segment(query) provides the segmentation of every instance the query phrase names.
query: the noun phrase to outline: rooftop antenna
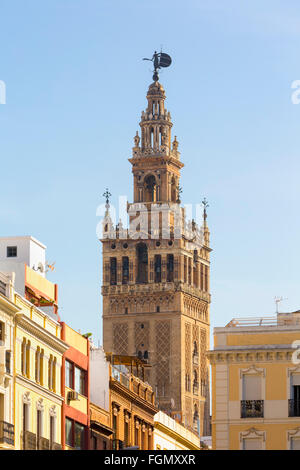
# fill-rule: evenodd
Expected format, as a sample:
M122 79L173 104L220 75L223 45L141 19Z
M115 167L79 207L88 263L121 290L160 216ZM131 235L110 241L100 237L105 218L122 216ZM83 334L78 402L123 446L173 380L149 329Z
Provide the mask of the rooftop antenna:
M55 262L54 262L50 264L47 260L46 263L46 274L49 270L54 271L55 267Z
M287 298L280 297L276 297L275 295L274 299L276 307L276 314L280 313L279 312L279 303L285 300L287 300Z
M169 67L171 65L172 61L171 57L167 54L162 52L158 53L155 51L151 59L147 58L143 58L143 60L145 60L152 61L154 66L153 77L153 79L156 83L159 79L158 70L161 68Z

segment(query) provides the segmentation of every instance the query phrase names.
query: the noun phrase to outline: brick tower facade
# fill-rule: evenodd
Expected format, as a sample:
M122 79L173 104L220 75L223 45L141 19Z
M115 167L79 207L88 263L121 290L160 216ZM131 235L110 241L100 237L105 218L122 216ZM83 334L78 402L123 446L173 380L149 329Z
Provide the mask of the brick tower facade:
M147 361L152 367L148 369L146 380L152 385L159 408L171 414L201 435L209 435L209 379L206 352L209 348L210 261L209 232L206 221L206 208L204 203L203 225L199 228L194 221L187 222L185 211L180 205L180 172L183 166L181 161L176 136L171 145L171 115L165 108L165 92L159 81L153 81L147 92L148 107L141 117L141 136L136 132L131 162L134 184L133 203L128 204L129 229L124 229L121 222L114 227L109 214L109 203L103 223L103 284L102 288L103 302L103 341L105 351L125 355L136 355Z

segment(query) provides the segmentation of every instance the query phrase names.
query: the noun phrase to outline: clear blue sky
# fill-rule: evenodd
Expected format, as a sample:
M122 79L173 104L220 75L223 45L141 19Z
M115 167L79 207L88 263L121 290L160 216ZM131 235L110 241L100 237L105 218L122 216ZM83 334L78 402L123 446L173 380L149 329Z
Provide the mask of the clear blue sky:
M275 310L274 295L288 298L282 305L283 310L300 309L299 287L300 241L299 204L300 106L291 103L291 83L300 78L300 5L298 1L183 0L26 0L2 0L0 8L0 77L7 85L7 104L0 106L1 197L0 214L0 235L33 235L48 246L47 259L56 262L56 270L48 277L58 283L62 318L76 329L93 332L96 340L101 338L101 247L96 235L96 210L106 185L110 188L115 203L118 195L132 195L131 167L128 161L141 112L146 106L146 91L151 81L150 63L141 61L161 47L174 58L172 67L163 71L160 78L167 92L167 107L171 113L185 168L182 173L183 202L197 204L206 195L210 204L208 215L212 248L211 283L212 297L211 314L212 326L222 326L235 316L272 314Z

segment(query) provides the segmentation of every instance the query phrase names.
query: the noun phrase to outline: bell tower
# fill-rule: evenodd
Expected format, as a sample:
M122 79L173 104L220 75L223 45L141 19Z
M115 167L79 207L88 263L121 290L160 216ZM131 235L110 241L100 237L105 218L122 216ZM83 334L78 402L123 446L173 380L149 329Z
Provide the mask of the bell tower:
M137 131L134 139L133 156L129 161L131 162L134 179L134 193L133 197L135 203L141 202L145 204L156 202L163 203L176 203L177 201L180 173L180 169L184 166L180 161L180 154L178 151L178 144L176 135L171 145L171 133L172 125L170 112L165 109L165 92L162 85L157 80L149 86L147 97L148 105L145 111L142 112L140 124L141 132L141 139Z
M172 141L171 133L172 125L170 113L165 108L165 90L154 73L154 81L149 87L147 94L147 109L141 113L140 134L136 133L130 161L132 166L133 180L133 203L128 204L129 229L124 229L120 222L115 228L110 220L108 200L102 235L103 255L103 342L105 351L123 355L136 355L150 364L146 378L154 389L159 407L201 435L209 435L209 379L206 352L209 348L210 260L209 234L206 211L207 203L203 201L203 221L200 227L193 221L187 221L184 208L180 207L180 172L183 167L180 157L177 138Z

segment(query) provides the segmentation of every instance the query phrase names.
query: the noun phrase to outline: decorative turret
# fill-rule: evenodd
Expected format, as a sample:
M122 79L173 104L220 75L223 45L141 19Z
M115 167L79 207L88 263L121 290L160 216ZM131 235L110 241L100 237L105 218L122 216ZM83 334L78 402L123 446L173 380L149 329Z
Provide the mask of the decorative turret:
M133 148L133 157L148 156L169 156L171 153L171 131L172 125L170 113L165 109L165 92L163 86L158 82L153 82L149 87L147 95L148 105L146 110L142 112L140 124L141 130L141 148L139 148L140 139L137 131L134 139L135 145ZM178 159L176 143L174 149L174 153Z
M146 110L142 111L140 124L141 132L141 138L137 130L134 140L133 157L129 161L133 164L134 182L134 202L157 202L176 203L180 202L179 186L180 172L183 165L180 161L180 153L177 148L179 144L176 135L172 143L171 136L171 129L173 125L171 121L171 116L165 107L165 101L166 97L164 88L158 81L154 81L148 88L147 97L148 104Z

